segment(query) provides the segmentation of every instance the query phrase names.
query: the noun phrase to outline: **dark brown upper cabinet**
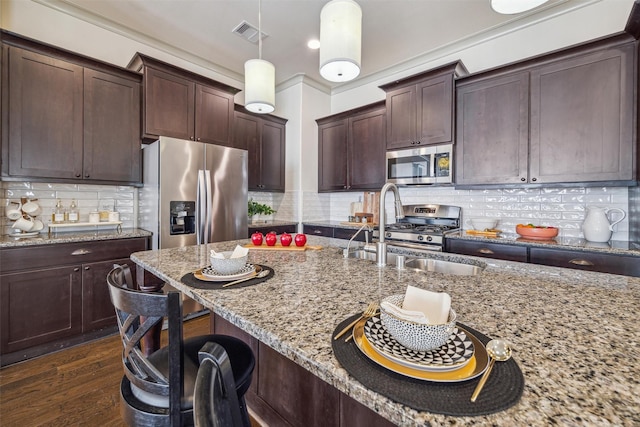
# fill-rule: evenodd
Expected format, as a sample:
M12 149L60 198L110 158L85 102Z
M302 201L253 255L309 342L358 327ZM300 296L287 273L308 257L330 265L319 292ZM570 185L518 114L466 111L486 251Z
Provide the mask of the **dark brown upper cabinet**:
M234 95L240 90L138 53L137 53L129 64L129 68L142 73L143 77L142 136L146 142L152 142L160 136L165 136L226 146L233 146L233 127Z
M2 53L3 57L2 80L3 108L2 125L2 180L21 180L73 182L140 185L141 179L140 121L140 75L135 73L8 33L2 32Z
M457 186L520 184L540 185L555 184L601 185L605 184L632 185L637 178L635 117L637 113L637 89L636 84L637 42L627 35L617 35L461 79L457 81L457 120L456 181Z
M236 106L234 130L234 147L248 150L248 190L253 191L261 191L284 192L285 188L286 134L286 120L272 115L260 115L247 112L242 106Z
M368 190L378 190L385 184L386 120L386 111L384 102L380 102L317 120L319 136L318 192Z
M406 148L411 148L421 145L448 143L453 142L454 114L454 78L467 73L461 62L458 61L421 74L380 86L386 93L387 129L387 137L386 146L387 150Z

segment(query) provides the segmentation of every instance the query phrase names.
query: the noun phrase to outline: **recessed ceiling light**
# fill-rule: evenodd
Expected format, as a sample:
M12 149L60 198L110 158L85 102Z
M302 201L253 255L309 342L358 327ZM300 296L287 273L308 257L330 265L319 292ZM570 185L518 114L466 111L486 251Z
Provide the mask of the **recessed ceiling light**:
M313 49L315 50L320 48L320 41L316 39L309 40L307 44L308 48Z
M547 2L549 0L491 0L491 6L496 13L507 14L515 14L524 12L539 6Z

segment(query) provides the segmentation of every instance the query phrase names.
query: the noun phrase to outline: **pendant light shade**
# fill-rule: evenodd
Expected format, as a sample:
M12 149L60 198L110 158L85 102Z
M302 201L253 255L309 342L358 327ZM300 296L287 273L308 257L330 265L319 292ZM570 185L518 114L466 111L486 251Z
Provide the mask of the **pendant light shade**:
M320 74L327 80L334 82L345 82L355 78L360 74L361 58L361 40L362 12L360 7L354 0L332 0L323 7L321 13L320 44Z
M258 21L258 35L259 59L252 59L245 62L245 108L249 111L254 113L267 114L275 111L275 68L273 64L262 59L262 44L263 34L261 30L261 0L259 0Z
M515 14L524 12L539 6L547 2L549 0L491 0L491 5L492 9L498 13L505 14Z
M275 108L275 68L273 64L265 60L259 59L252 59L245 62L245 108L250 111L256 113L263 113L265 114L273 112Z

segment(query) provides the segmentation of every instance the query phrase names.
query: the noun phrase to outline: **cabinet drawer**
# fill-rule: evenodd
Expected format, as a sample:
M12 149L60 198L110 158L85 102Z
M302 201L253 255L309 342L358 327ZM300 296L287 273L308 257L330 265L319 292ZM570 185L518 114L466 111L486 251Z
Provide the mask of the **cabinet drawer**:
M322 226L304 225L303 230L304 234L327 237L334 237L334 229L331 227Z
M446 252L468 255L521 262L527 262L528 258L527 249L525 246L521 246L473 241L451 240L447 239L445 245Z
M636 257L617 255L594 253L579 251L571 251L552 249L536 248L532 247L530 250L530 263L576 269L640 277L640 258Z
M128 258L132 252L146 250L146 238L132 238L130 239L121 239L75 243L70 243L36 246L2 249L0 253L2 273L31 269L35 269L66 265L100 261L111 259Z
M264 234L274 230L278 234L286 233L295 234L297 231L297 226L292 224L293 225L283 225L271 226L267 225L261 226L255 225L249 226L249 238L253 232L260 232Z

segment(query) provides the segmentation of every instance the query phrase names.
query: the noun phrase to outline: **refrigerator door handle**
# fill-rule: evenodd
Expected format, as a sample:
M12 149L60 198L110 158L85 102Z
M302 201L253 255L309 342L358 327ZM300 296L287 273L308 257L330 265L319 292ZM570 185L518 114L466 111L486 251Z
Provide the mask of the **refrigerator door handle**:
M212 218L212 205L213 199L211 181L211 174L210 170L204 170L205 179L206 199L205 210L206 214L205 219L205 225L204 230L205 230L203 243L205 244L210 243L210 237L212 234L212 229L213 225Z
M206 194L205 175L204 170L199 170L198 173L197 198L196 199L196 236L197 244L204 244L205 229L206 207Z

